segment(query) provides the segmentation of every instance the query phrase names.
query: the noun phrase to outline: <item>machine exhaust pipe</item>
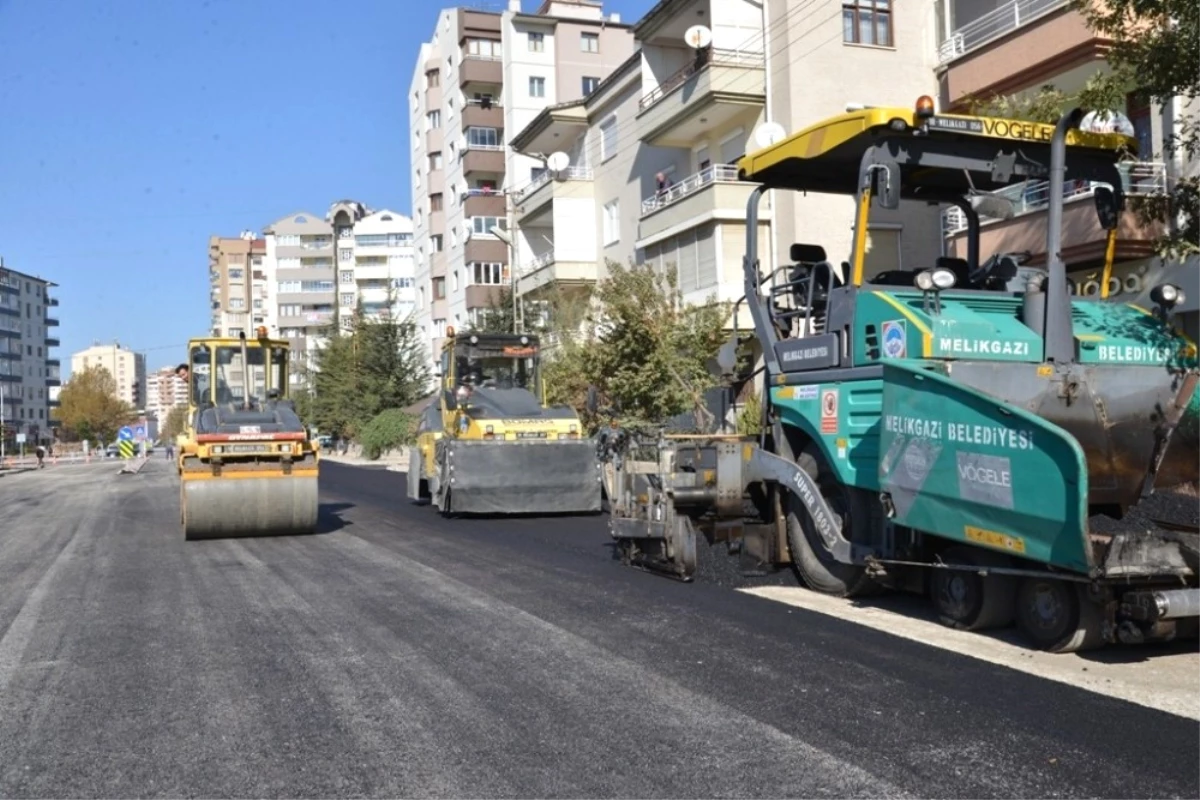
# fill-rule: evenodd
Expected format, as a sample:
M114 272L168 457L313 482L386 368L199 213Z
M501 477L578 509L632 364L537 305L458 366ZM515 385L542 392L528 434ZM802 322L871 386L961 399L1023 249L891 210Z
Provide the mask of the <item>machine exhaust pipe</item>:
M1071 363L1075 358L1075 346L1071 309L1071 300L1067 285L1066 270L1061 254L1063 215L1063 196L1066 148L1065 142L1068 131L1077 128L1083 116L1082 108L1074 108L1065 113L1058 122L1051 141L1049 180L1049 203L1047 217L1047 257L1048 273L1045 287L1044 342L1046 360L1058 363Z
M245 332L239 332L241 350L243 373L243 409L248 410L251 408L250 403L250 377L251 373L248 358L248 350Z

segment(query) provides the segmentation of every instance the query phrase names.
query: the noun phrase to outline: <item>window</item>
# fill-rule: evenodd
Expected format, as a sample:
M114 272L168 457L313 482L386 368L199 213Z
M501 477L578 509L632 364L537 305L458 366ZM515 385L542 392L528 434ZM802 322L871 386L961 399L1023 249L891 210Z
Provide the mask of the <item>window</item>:
M435 300L443 299L446 297L445 286L445 278L443 277L433 278L432 284L433 290L433 296Z
M340 297L341 306L346 307L350 307L355 305L355 293L342 293Z
M581 35L581 52L599 53L599 35L595 33L582 32Z
M507 220L503 217L494 217L480 216L470 218L472 232L477 235L491 235L492 228L498 228L503 231L507 231Z
M432 252L443 252L443 234L435 234L430 236Z
M344 262L348 262L352 260L353 251L350 249L344 248L339 250L339 260Z
M443 211L443 195L440 193L435 193L430 195L430 212Z
M529 79L529 97L545 97L545 81L544 77L532 76Z
M440 86L440 71L437 69L426 71L426 84L427 88L432 88Z
M607 160L616 154L617 142L617 117L613 115L603 122L600 127L601 140L600 144L602 162Z
M499 135L497 129L493 128L477 127L469 127L467 130L467 139L469 147L495 147L499 146Z
M440 110L435 110L427 113L426 118L427 122L426 127L428 129L437 129L441 127L441 119Z
M893 0L843 0L843 42L848 43L892 47L891 13Z
M414 279L410 277L405 277L394 280L394 288L412 288L414 284Z
M354 284L354 272L351 270L343 270L340 272L339 279L340 283L345 284Z
M429 155L429 171L439 170L443 167L441 151L437 152L434 152Z
M531 52L544 52L544 33L538 32L530 32L527 34L528 50Z
M466 50L469 56L482 58L497 59L501 58L502 54L502 46L500 41L481 39L468 39Z
M501 263L495 262L490 263L472 263L469 268L470 282L474 285L497 285L501 284L503 271Z
M245 303L244 298L230 298L229 303L229 308L232 310L240 310L245 308Z
M301 281L301 291L307 293L321 293L334 291L334 282L331 280L315 280L311 281Z
M582 79L582 93L585 97L591 94L598 88L600 81L599 77L584 76Z
M263 309L263 299L253 299L253 309Z
M287 280L277 282L277 290L279 294L290 293L297 293L301 291L301 282L296 280Z
M1149 160L1154 156L1150 101L1144 92L1135 92L1128 93L1126 100L1126 114L1133 126L1135 137L1138 142L1139 159L1143 161Z
M603 242L606 247L619 241L620 236L619 219L619 200L613 200L603 206Z

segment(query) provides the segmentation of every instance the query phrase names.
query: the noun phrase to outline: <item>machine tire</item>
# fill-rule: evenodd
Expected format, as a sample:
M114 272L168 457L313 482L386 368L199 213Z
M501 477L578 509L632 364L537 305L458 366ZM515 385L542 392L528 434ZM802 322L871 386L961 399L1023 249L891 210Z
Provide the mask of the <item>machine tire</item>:
M808 513L800 499L790 491L787 498L787 538L793 564L803 584L820 593L843 597L858 597L876 594L884 588L868 575L864 567L837 563L826 551ZM864 543L870 540L883 525L882 506L871 493L841 484L815 444L810 442L796 458L797 465L815 479L825 500L842 523L844 536L852 542Z
M1048 576L1026 578L1021 583L1017 593L1016 616L1017 627L1035 649L1056 653L1070 653L1094 649L1104 645L1102 609L1089 599L1084 585L1073 581L1059 580Z
M1017 580L1009 575L981 575L968 571L945 569L933 569L930 584L930 598L942 624L959 630L976 631L1006 627L1012 624L1016 611ZM972 547L954 546L945 551L942 557L945 563L983 567L1009 567L1010 563L1004 556Z

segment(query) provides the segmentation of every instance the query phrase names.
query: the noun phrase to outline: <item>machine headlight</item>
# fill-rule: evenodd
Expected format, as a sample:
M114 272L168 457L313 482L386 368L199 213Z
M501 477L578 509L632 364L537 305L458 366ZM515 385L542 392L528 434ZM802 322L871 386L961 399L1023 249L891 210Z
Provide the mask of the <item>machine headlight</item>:
M956 277L953 271L945 268L935 268L920 272L916 278L916 285L923 291L944 290L952 288L956 282Z
M492 425L487 425L485 428L485 433L490 434L494 433L494 426Z
M1184 302L1186 296L1181 288L1173 284L1160 284L1151 291L1150 299L1156 304L1168 308L1173 307Z
M292 445L288 444L284 444L280 446L280 450L282 453L289 454L292 452Z

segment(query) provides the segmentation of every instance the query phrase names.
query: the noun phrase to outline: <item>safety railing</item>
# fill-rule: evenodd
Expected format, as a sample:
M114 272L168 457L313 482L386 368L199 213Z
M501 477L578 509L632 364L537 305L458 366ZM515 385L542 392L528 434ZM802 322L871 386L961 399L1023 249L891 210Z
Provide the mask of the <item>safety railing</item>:
M1027 24L1046 13L1068 5L1069 0L1012 0L984 14L954 30L938 47L937 58L939 65L944 65L979 47Z
M668 77L644 95L639 102L639 111L644 111L663 99L669 93L695 75L712 65L725 66L738 66L750 68L763 68L765 61L762 51L718 49L710 47L701 52L705 53L699 61L693 61Z
M514 192L514 203L518 203L525 199L539 188L552 180L593 180L593 172L591 168L580 166L570 166L565 169L557 172L546 170L537 177Z
M641 206L641 216L644 217L653 212L670 205L710 185L717 183L739 183L737 167L726 164L712 165L677 182L643 200Z
M1123 190L1127 196L1147 196L1165 192L1167 186L1165 165L1157 162L1128 162L1118 165L1122 178ZM1049 181L1036 181L1011 186L994 193L1000 197L1006 198L1014 203L1016 217L1045 209L1049 204ZM944 238L966 231L968 227L967 218L958 207L950 207L942 213L942 229ZM1088 181L1065 181L1064 186L1064 201L1092 195L1096 184ZM984 218L980 224L985 224L991 220Z

